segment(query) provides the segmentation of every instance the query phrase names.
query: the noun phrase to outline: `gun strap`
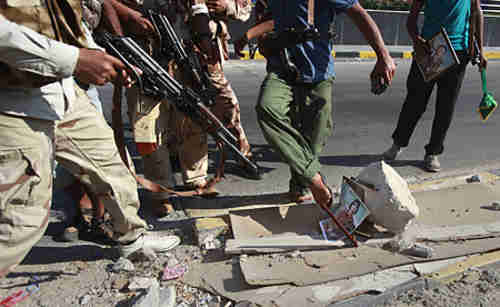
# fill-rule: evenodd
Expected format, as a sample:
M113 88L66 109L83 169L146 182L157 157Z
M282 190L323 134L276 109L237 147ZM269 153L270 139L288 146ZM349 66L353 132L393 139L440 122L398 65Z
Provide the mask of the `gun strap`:
M473 10L474 0L470 0L470 6L469 27L469 37L468 44L469 42L468 50L468 54L472 59L475 55L476 57L474 45L475 37L476 18L474 13L473 15Z
M316 0L308 0L308 23L310 27L314 27L314 1Z
M481 72L481 78L483 94L486 95L488 93L487 86L486 73L486 69L482 69Z

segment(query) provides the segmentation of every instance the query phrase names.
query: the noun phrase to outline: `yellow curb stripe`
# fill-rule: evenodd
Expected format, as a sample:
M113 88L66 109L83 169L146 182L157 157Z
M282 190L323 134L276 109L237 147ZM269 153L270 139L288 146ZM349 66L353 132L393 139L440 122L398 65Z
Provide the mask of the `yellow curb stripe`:
M410 51L407 51L403 52L403 58L406 59L411 59L412 57L412 52Z
M489 59L500 59L500 52L492 51L487 51L485 52L484 53L486 58Z
M373 51L360 51L359 53L359 57L363 59L372 58L376 58L376 53Z
M452 264L440 270L430 274L424 275L425 277L441 281L441 282L448 283L457 280L462 276L457 276L457 274L462 273L470 268L484 266L490 264L495 263L500 261L500 251L495 251L489 253L478 255L474 255L463 261L458 263Z
M360 51L359 54L359 58L365 59L376 58L376 55L374 51ZM484 54L487 59L500 59L500 52L494 51L486 51ZM412 59L412 51L404 51L402 57L400 58L407 59ZM242 57L238 59L242 60L250 60L249 53L250 52L245 50L241 52L245 55ZM266 58L258 52L260 51L257 51L254 59L261 60ZM332 56L336 58L336 52L332 51Z

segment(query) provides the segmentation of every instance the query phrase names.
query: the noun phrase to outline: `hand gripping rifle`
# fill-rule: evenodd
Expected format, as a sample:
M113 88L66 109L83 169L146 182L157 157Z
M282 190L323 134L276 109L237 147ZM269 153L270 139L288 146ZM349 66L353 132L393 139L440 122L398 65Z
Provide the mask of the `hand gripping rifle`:
M195 92L191 89L183 86L172 77L133 40L128 37L117 37L105 32L94 33L94 38L99 45L105 48L107 52L121 60L133 74L141 93L158 100L164 100L166 97L168 102L173 104L177 109L185 114L201 126L207 128L207 132L218 142L228 147L235 154L237 158L245 163L248 168L259 174L259 167L240 152L238 148L233 144L237 142L236 138L209 109L203 102L202 98Z
M158 60L168 60L173 59L180 68L184 76L188 78L194 91L201 96L205 105L212 106L215 102L215 97L219 91L213 85L206 71L202 67L198 57L193 50L193 48L187 48L187 52L166 16L149 10L146 13L147 18L151 21L159 35L160 47L154 56Z

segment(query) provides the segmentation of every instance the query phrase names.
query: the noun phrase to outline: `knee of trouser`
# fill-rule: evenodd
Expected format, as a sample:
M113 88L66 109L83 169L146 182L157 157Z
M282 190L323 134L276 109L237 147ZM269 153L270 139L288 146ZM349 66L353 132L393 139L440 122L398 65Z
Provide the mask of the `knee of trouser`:
M0 259L0 266L14 265L20 261L34 244L41 238L48 224L48 218L51 202L51 192L52 184L51 169L49 161L41 161L45 157L41 152L19 150L0 151L0 215L2 219L0 223L0 248L2 252Z

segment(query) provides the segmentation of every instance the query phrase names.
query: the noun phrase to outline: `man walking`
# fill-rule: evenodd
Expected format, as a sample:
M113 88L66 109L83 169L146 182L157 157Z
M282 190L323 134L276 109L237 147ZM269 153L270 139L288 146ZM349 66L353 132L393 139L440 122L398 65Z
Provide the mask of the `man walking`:
M452 120L456 102L459 95L465 72L473 47L472 40L476 38L480 51L480 69L485 69L487 64L482 52L483 30L483 18L479 0L449 0L445 1L413 0L407 23L408 32L413 41L415 53L419 55L429 54L431 50L426 42L444 27L457 54L460 63L449 69L431 81L426 83L415 61L413 60L407 80L407 95L402 108L395 131L392 135L393 144L383 155L384 160L392 160L396 159L404 147L408 146L412 134L418 122L425 111L431 94L437 84L437 95L435 111L430 141L425 147L424 170L431 172L440 172L441 166L437 156L444 152L444 141ZM418 30L417 22L421 7L425 7L425 15L424 24L420 34ZM471 34L470 24L474 30Z
M146 236L145 231L146 223L137 214L139 203L135 178L122 162L115 144L112 130L89 102L86 94L74 81L73 76L83 83L101 85L111 81L130 83L124 64L117 59L101 51L86 48L85 36L81 28L81 7L79 1L60 7L60 1L47 0L47 2L31 1L1 3L0 10L0 94L2 102L0 106L0 194L0 276L4 276L24 258L34 244L43 236L48 224L53 182L52 174L54 159L86 185L103 201L105 207L111 214L114 239L120 243L118 248L122 256L126 256L143 247L148 247L157 252L165 251L179 244L179 237Z
M268 73L262 85L256 109L260 126L266 139L280 154L282 158L291 168L290 192L299 195L307 195L310 189L316 202L323 206L330 206L333 196L320 172L321 167L318 158L333 128L332 119L332 93L334 74L334 63L331 55L332 44L329 38L330 25L334 20L336 12L345 12L355 23L377 54L377 60L372 75L377 78L382 77L389 85L395 71L395 65L384 44L379 30L373 20L356 0L317 1L311 0L273 0L270 4L276 32L278 36L288 29L308 29L313 26L318 30L320 39L304 42L268 55ZM285 50L289 55L293 68L283 55ZM295 70L295 74L290 78L290 70Z

